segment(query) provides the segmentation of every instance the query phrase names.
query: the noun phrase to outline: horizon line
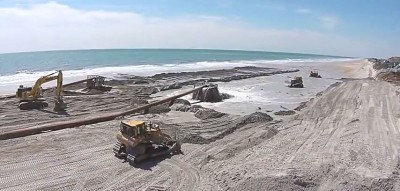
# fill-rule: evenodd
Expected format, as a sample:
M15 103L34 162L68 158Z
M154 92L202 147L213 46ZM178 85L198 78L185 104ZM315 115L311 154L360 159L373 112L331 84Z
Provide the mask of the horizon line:
M358 58L360 57L346 56L331 55L323 54L308 53L296 52L288 52L278 51L256 50L234 49L223 49L201 48L89 48L87 49L66 49L46 50L30 51L12 52L8 52L0 53L0 57L2 55L16 54L37 53L55 52L72 51L91 51L112 50L196 50L217 51L234 51L249 52L268 53L276 53L297 54L305 55L320 56L335 57L340 58Z

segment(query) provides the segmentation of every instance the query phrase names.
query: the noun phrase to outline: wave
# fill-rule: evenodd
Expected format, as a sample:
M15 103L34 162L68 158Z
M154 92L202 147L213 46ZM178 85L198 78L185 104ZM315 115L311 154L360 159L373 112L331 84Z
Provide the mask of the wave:
M219 61L209 62L209 61L178 64L150 65L137 65L129 66L107 67L92 68L69 70L63 70L64 82L68 83L86 78L87 75L101 75L106 77L113 78L123 74L142 76L149 76L160 73L179 72L187 72L203 70L207 70L226 69L235 67L252 66L266 67L269 64L280 64L280 65L301 63L303 64L309 62L310 64L315 63L334 62L353 61L358 59L348 58L330 58L328 59L298 59L276 60L258 60L226 61ZM11 75L0 75L0 94L9 88L13 90L20 85L30 86L40 77L55 71L47 71L33 72L24 70ZM46 84L44 87L55 86Z

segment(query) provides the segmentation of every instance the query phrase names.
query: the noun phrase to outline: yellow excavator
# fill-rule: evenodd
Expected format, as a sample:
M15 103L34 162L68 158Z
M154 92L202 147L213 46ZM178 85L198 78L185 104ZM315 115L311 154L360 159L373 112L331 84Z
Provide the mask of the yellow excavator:
M41 109L45 108L43 107L48 107L48 103L41 97L43 97L42 93L42 89L41 85L48 82L55 80L57 80L56 95L56 97L54 111L61 111L65 110L66 106L62 99L62 86L63 78L62 71L60 70L45 76L40 77L36 82L33 87L25 87L21 85L18 89L16 93L16 97L20 100L19 108L22 110Z

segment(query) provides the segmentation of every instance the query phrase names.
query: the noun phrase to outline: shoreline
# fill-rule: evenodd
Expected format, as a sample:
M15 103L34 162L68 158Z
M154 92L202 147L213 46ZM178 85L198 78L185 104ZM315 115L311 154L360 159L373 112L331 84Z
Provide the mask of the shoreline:
M157 74L179 72L195 72L205 70L212 70L231 69L235 67L248 67L248 66L280 68L284 65L301 65L305 63L314 63L345 62L350 59L298 59L300 60L292 59L286 60L240 60L220 61L222 62L214 61L191 62L183 64L172 64L150 65L113 66L108 66L96 68L87 68L68 70L64 70L64 83L71 83L80 80L85 79L87 75L100 75L112 79L116 79L122 74L146 77L150 77ZM38 72L21 73L9 75L0 75L0 96L6 94L14 94L9 90L16 88L20 85L28 86L32 86L38 78L53 72L54 71L36 71ZM48 88L55 85L51 83L43 84L43 88Z

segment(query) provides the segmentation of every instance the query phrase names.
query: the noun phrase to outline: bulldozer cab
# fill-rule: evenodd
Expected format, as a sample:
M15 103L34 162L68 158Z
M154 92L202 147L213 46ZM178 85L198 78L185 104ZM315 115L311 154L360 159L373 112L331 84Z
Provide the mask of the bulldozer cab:
M130 137L136 138L138 137L145 136L146 134L146 126L144 122L140 121L128 121L126 122L121 122L121 126L120 129L122 133Z
M321 78L321 75L319 75L318 71L310 71L310 73L309 77L320 78Z
M296 77L293 79L297 82L298 82L302 81L302 77Z

